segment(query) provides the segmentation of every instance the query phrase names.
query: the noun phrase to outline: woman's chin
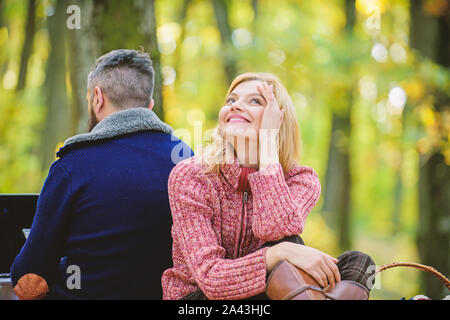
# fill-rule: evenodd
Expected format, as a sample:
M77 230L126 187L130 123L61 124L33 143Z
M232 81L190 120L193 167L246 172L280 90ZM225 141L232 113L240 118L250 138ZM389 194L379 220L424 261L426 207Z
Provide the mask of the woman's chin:
M256 130L252 124L248 122L229 122L225 124L225 130L226 132L230 131L241 131Z
M242 127L234 126L227 126L225 129L225 138L233 144L234 140L236 139L239 141L248 139L256 141L257 135L258 137L257 132L255 128L251 126Z

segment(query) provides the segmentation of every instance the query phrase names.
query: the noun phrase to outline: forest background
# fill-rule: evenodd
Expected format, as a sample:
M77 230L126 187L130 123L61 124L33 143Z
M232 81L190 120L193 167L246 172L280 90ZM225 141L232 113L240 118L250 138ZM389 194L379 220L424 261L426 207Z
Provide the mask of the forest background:
M302 156L298 163L312 167L317 171L322 184L322 196L309 216L302 236L307 244L335 256L349 249L367 252L380 265L398 261L416 262L432 266L448 277L450 273L450 104L449 100L450 20L448 0L301 0L161 0L153 1L71 0L0 0L0 193L39 193L57 148L69 137L87 130L86 78L97 57L111 50L120 48L141 49L150 53L156 70L155 113L175 129L175 134L195 149L209 139L202 133L214 127L229 84L237 74L249 71L271 72L277 75L288 89L297 110L302 136ZM372 299L400 299L422 294L439 300L450 293L433 275L413 269L396 268L382 272L371 295Z

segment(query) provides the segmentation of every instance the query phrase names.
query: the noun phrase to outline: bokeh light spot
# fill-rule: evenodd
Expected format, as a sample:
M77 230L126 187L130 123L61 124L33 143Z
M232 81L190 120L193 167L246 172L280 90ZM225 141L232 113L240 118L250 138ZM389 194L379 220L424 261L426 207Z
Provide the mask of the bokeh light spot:
M165 66L162 68L163 84L166 86L170 85L175 81L176 77L176 73L174 69L172 67L168 66Z
M407 96L405 91L400 87L396 86L390 90L389 95L389 100L388 109L390 113L398 115L402 113L402 112L407 100Z
M284 51L280 49L274 49L268 53L268 57L271 63L276 66L280 65L284 62L286 57Z
M378 62L383 63L381 62L386 62L388 58L388 51L386 47L382 44L380 43L378 43L374 45L371 51L371 56Z
M237 29L232 32L232 40L233 44L237 47L248 47L251 43L252 39L252 35L251 34L248 30L241 28Z

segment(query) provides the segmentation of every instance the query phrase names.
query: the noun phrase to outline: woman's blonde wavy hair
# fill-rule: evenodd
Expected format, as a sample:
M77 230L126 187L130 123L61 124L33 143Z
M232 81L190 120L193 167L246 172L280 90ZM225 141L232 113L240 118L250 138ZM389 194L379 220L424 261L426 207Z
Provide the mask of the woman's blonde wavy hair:
M232 82L225 97L225 100L235 88L241 83L254 80L264 81L273 85L275 97L279 105L280 109L284 109L285 112L278 136L278 147L279 161L282 166L284 172L287 173L294 161L299 160L301 153L301 141L300 130L294 105L286 89L275 75L268 73L245 73L236 77ZM212 135L212 142L201 151L201 155L202 163L207 165L206 172L214 172L218 173L221 165L225 163L233 163L235 155L232 145L226 141L218 124Z

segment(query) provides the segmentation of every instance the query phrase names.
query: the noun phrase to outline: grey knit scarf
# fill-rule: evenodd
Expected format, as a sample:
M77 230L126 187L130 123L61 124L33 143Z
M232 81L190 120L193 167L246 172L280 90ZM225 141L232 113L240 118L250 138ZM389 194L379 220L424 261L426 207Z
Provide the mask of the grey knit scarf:
M64 147L83 142L101 140L136 132L145 131L160 131L168 134L172 134L173 130L170 126L160 120L154 112L145 108L131 108L111 114L96 125L90 133L85 133L73 136L65 141Z

